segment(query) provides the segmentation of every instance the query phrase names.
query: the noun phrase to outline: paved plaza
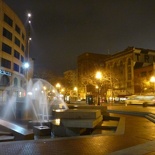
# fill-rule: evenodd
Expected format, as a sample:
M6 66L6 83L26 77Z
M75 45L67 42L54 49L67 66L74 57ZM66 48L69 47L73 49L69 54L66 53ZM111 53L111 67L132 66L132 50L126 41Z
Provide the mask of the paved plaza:
M140 114L153 113L155 112L155 108L153 107L149 108L149 107L144 108L142 107L127 106L129 107L121 106L108 106L108 111L111 116L121 117L125 118L125 128L124 133L108 135L104 134L104 135L100 134L96 135L65 138L44 139L38 140L17 141L9 142L0 142L0 155L108 155L106 154L115 155L151 155L155 154L155 124L146 118L141 116Z

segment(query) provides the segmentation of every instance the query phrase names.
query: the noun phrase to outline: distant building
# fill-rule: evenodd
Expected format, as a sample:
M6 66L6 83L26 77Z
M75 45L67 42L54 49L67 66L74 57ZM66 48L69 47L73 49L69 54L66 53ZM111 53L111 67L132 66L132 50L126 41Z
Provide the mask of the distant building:
M149 79L152 74L154 69L153 66L153 62L155 62L155 50L146 49L140 48L129 47L123 51L112 55L110 58L106 59L106 67L107 69L112 71L117 76L118 74L118 82L113 84L113 89L115 96L122 95L129 95L137 93L141 93L145 91L137 88L140 87L140 80L142 80L142 76L149 81ZM147 79L146 77L147 74Z
M16 95L19 91L19 89L25 82L25 71L23 67L23 65L26 59L26 45L27 41L26 30L23 24L19 18L11 8L5 4L3 0L0 0L0 96L2 100L5 100L4 97L7 91L5 87L12 86L13 91ZM29 76L33 74L33 60L29 60L31 61L31 66L30 75L27 76Z
M151 65L145 66L141 68L138 68L134 69L134 93L137 94L144 94L153 93L154 91L154 83L150 80L153 75L154 77L154 68L152 64Z
M131 47L129 47L124 50L120 52L118 52L112 55L108 55L89 53L85 53L79 56L78 59L78 77L79 87L81 91L82 94L94 94L95 96L95 88L94 86L90 88L88 86L81 85L81 78L84 77L92 71L103 70L111 72L111 77L109 77L109 79L111 78L111 81L105 82L104 87L103 85L104 91L102 88L102 96L104 93L104 96L109 94L114 96L113 97L125 96L134 94L147 93L155 91L155 83L153 89L153 83L150 83L150 77L155 74L155 68L153 64L154 64L155 60L155 50L139 48Z

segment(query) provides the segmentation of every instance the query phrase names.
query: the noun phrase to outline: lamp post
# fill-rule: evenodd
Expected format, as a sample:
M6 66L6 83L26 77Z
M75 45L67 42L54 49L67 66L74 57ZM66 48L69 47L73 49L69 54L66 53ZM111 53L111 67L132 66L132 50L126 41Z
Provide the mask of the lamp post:
M150 78L150 82L154 83L153 84L153 91L155 94L155 76L153 76Z
M28 32L27 39L27 62L25 64L26 66L25 67L27 70L27 80L29 80L29 71L30 63L29 59L30 53L30 42L32 39L30 35L30 29L31 19L31 15L32 17L31 13L29 13L27 14L28 20L28 30L27 34Z
M30 42L32 39L30 36L28 39L28 50L27 57L29 63L29 61L30 49Z
M27 58L29 61L30 48L30 41L32 40L30 32L30 30L31 24L30 26L31 22L31 15L32 17L31 13L29 13L27 14L28 20L28 30L27 34L28 32L27 37L27 42L28 40L27 44L28 42L27 53Z
M73 90L74 90L75 94L75 102L78 98L78 88L75 86Z
M101 87L100 89L101 85L102 73L99 71L97 71L96 74L96 76L95 76L98 81L98 95L97 99L98 97L97 102L99 106L100 104L100 91Z

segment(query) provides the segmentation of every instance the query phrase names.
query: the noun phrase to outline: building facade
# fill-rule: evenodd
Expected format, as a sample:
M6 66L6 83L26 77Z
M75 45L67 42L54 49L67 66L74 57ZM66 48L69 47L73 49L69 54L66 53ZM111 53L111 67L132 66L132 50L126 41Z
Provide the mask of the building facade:
M0 0L0 94L1 100L3 100L4 101L6 97L5 96L9 94L8 90L6 88L11 87L14 93L17 94L19 93L19 88L25 84L25 71L23 65L26 59L26 47L27 41L26 30L23 24L19 18L10 7L6 5L3 1L4 0ZM31 73L32 75L32 70Z
M143 87L142 89L142 83L148 82L152 74L154 69L153 64L155 60L155 50L145 49L141 48L129 47L128 48L122 51L112 55L111 57L106 60L106 69L107 69L114 73L115 75L118 79L118 81L113 84L113 88L114 96L125 95L130 95L138 93L144 93L145 88ZM141 90L140 88L141 86Z
M150 77L154 75L155 73L155 68L153 64L154 64L155 60L155 50L145 49L141 48L129 47L124 50L120 52L118 52L112 55L100 55L88 53L84 53L84 54L79 56L78 59L78 81L81 85L81 77L87 77L87 74L88 74L93 71L101 70L105 77L106 73L110 73L107 78L103 77L105 79L105 83L103 80L101 95L107 98L114 97L112 98L117 98L121 96L126 96L134 94L147 93L153 92L155 88L155 82L154 85L154 89L153 87L153 83L150 83ZM81 91L83 90L83 94L87 94L87 93L96 95L95 94L95 88L94 86L92 87L94 88L85 90L85 92L82 88ZM90 80L86 78L86 80L84 81L86 81Z

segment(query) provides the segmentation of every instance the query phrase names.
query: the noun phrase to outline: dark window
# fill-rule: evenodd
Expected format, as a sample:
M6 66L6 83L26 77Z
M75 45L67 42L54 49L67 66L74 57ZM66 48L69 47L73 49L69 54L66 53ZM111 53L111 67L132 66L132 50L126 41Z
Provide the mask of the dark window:
M7 30L8 29L3 28L3 36L9 39L10 40L12 40L12 33Z
M11 55L12 48L6 44L4 43L2 43L2 51L3 51Z
M16 24L15 29L18 34L20 34L20 29L18 25L17 26Z
M146 72L141 72L141 77L146 77L147 73L146 75Z
M20 59L20 55L18 51L14 50L14 56L15 58Z
M11 61L7 60L3 58L1 60L1 66L7 68L9 68L10 70L11 66Z
M5 86L9 86L10 82L9 77L5 75L3 75L0 82L0 85Z
M128 59L128 65L131 65L131 59Z
M21 62L24 62L24 58L25 57L21 56Z
M13 25L13 20L5 14L4 15L4 21L12 27Z
M14 63L14 71L20 72L19 71L19 65L18 65Z
M22 43L22 48L21 46L23 53L24 51L24 45Z
M131 73L131 66L128 66L127 70L128 68L128 73Z
M15 37L15 44L20 47L20 40L19 39Z
M22 38L24 41L25 37L25 36L22 32Z
M24 70L22 66L20 69L20 73L23 74L24 74Z
M14 78L14 86L18 86L18 79L16 78Z

